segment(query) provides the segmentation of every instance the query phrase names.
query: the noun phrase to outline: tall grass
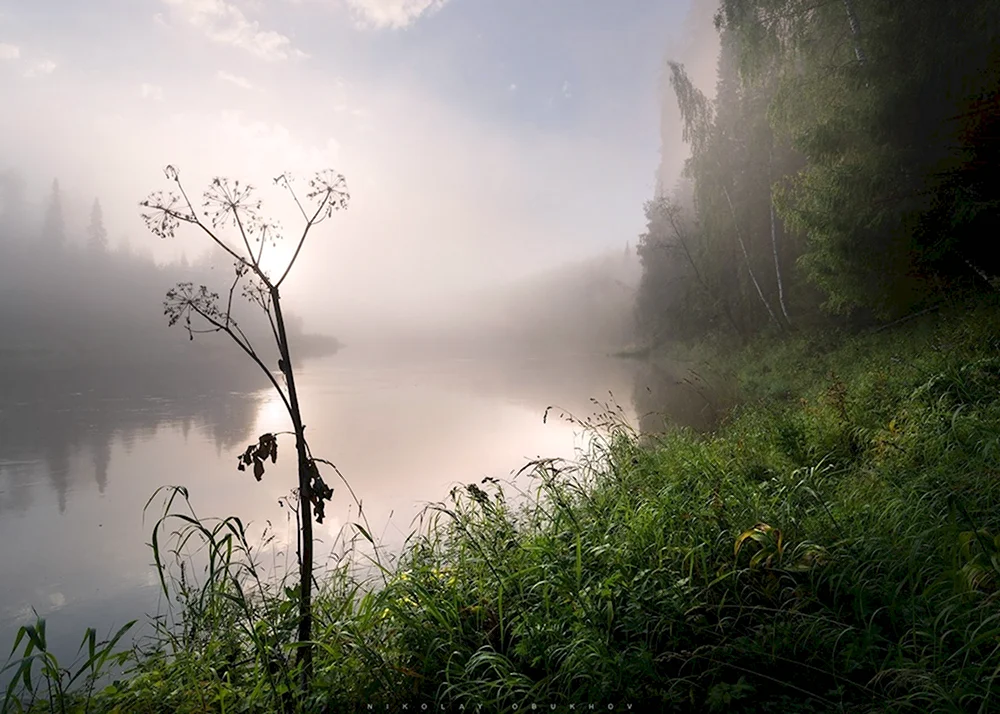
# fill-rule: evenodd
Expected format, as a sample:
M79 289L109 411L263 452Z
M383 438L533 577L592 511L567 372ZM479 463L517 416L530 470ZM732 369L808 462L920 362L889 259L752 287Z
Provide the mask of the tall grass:
M261 575L259 556L239 519L197 519L180 489L167 490L152 542L164 591L177 603L176 617L158 620L154 641L131 652L129 676L106 690L86 693L90 711L262 711L328 712L436 708L494 711L589 704L644 711L809 712L929 711L982 712L1000 710L1000 493L1000 365L996 305L984 305L829 344L807 335L729 356L723 365L743 385L743 403L713 435L679 430L644 443L612 404L592 428L589 450L574 463L540 459L506 483L489 479L455 488L445 500L432 506L391 565L379 558L365 577L348 556L334 562L317 585L315 679L310 692L299 691L294 667L296 591ZM373 545L369 529L358 526L349 543ZM66 688L47 690L44 706L59 704ZM22 708L39 710L43 703L27 698Z

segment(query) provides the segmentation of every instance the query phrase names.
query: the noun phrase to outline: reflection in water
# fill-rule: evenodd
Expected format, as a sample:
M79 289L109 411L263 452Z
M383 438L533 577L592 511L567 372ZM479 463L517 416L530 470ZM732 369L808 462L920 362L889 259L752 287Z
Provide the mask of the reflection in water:
M216 393L177 388L169 398L138 390L126 397L117 390L62 391L53 387L12 390L8 382L0 400L0 558L0 644L9 647L17 627L34 619L33 609L50 620L49 640L60 661L72 662L84 627L97 626L101 635L113 626L157 609L158 594L148 548L149 524L143 518L143 507L153 490L161 484L180 483L196 489L191 474L204 476L203 466L218 460L219 454L245 441L252 429L260 396L254 393Z
M143 508L155 488L169 483L187 487L200 516L238 515L259 530L268 520L279 526L275 547L284 550L295 537L278 502L296 482L293 449L285 436L278 461L260 483L235 468L237 455L262 432L288 430L288 419L270 390L220 393L209 385L172 385L118 380L86 392L68 385L18 387L11 379L0 385L0 544L0 647L32 616L31 607L50 619L49 632L56 648L72 657L84 627L95 626L102 632L161 606L147 541L155 512L144 519ZM584 443L575 424L542 417L549 406L584 420L601 408L591 401L620 403L627 419L644 431L661 431L664 421L635 415L668 412L676 423L703 429L717 418L717 407L708 408L707 390L689 375L632 361L582 355L561 358L401 360L346 350L336 356L307 363L297 375L313 453L335 462L351 483L372 526L389 549L402 543L424 503L443 499L454 484L477 482L484 476L505 478L535 457L571 457ZM341 529L358 520L357 508L332 474L327 480L336 489L326 522L317 529L319 560L332 548Z
M637 416L639 432L646 435L661 434L677 427L687 427L699 432L712 430L723 417L728 407L727 393L719 379L713 377L707 380L700 372L678 365L670 365L644 361L636 364L632 401Z
M251 430L260 397L253 393L192 394L167 398L160 397L128 398L76 392L71 394L50 394L41 400L0 402L0 517L7 511L24 511L32 505L32 488L44 478L56 494L59 512L66 512L68 491L92 477L101 495L107 490L113 442L119 438L127 453L131 453L137 442L154 437L161 425L177 424L186 438L193 424L205 429L220 452L246 440Z

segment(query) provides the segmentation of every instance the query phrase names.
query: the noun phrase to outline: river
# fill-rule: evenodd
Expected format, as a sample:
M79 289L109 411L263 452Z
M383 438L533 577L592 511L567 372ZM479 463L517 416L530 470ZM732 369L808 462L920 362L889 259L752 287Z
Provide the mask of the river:
M294 558L290 512L280 503L296 481L292 437L279 437L279 458L258 484L250 473L236 470L237 457L260 433L289 429L280 400L269 389L230 392L194 389L155 393L110 394L94 390L62 391L42 395L0 394L0 647L9 647L18 626L34 621L33 610L47 619L51 647L61 658L74 654L86 627L96 627L100 637L126 621L163 609L148 541L161 504L156 500L144 516L144 506L160 485L186 486L194 509L200 517L238 515L257 535L268 522L275 537L269 552ZM571 457L587 443L583 428L560 415L571 414L581 420L616 402L629 423L640 424L649 399L665 404L670 393L683 395L672 407L692 426L705 417L699 396L675 378L651 371L637 362L590 355L530 358L440 358L407 359L349 349L305 363L296 374L312 453L335 463L351 484L375 537L390 550L402 543L426 503L445 499L451 486L480 481L485 475L504 479L536 457ZM326 474L335 491L325 522L317 528L319 562L342 547L337 535L353 533L359 509L336 475Z

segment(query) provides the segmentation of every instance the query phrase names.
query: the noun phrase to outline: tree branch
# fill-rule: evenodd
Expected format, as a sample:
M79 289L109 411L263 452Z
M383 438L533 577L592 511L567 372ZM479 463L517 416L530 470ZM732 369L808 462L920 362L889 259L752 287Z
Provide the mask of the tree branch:
M261 259L263 251L267 238L267 229L266 225L262 230L260 240L260 244L259 248L258 253L255 260L256 264L260 264Z
M230 288L228 295L228 299L226 313L226 324L228 325L231 320L231 310L233 294L237 285L242 277L240 270L242 266L238 265L236 269L236 277Z
M294 253L282 275L274 285L275 288L279 287L285 279L291 270L295 262L311 228L316 222L319 216L329 199L329 195L326 195L313 215L307 222Z
M247 248L249 257L256 272L259 272L259 263L253 260L253 252L238 212L234 210L233 213L233 217L243 239L245 247Z
M196 305L189 302L190 307L204 319L211 324L228 335L257 365L265 374L280 396L289 414L292 414L291 404L278 383L270 369L262 362L256 353L249 344L244 344L236 334L231 329L215 320ZM242 330L240 332L242 336Z
M206 226L202 223L187 194L183 187L179 177L179 173L174 169L172 179L176 184L190 211L193 219L193 223L199 227L217 244L237 260L246 263L245 259L228 246L225 242L220 239ZM168 172L168 178L171 173ZM172 170L172 167L167 168ZM189 224L192 221L188 220Z
M298 207L303 218L309 221L308 216L290 183L287 174L283 174L274 180L276 183L281 182L293 197L293 199Z

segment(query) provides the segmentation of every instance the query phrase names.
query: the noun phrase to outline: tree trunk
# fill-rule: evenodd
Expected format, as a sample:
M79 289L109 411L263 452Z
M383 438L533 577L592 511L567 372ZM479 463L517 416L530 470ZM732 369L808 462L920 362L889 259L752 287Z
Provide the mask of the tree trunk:
M313 541L311 497L311 471L307 453L304 432L294 379L293 370L278 288L274 286L271 291L279 340L279 350L284 367L298 460L299 490L299 503L301 518L301 527L299 547L300 591L298 641L302 643L310 643L312 639L312 617L311 598L313 562ZM298 649L297 656L301 671L303 692L307 693L312 674L312 644L303 644Z
M746 267L760 300L766 309L772 321L780 328L781 324L778 320L773 310L763 294L762 290L756 278L751 266L748 253L740 231L736 213L727 188L723 185L723 192L729 206L734 222L734 228L737 239L742 251Z
M772 198L770 205L770 210L772 249L778 290L779 304L783 315L787 323L791 326L791 321L788 314L784 298L783 282L780 270L780 265L777 248L775 211Z
M779 303L783 316L790 327L791 321L788 314L784 298L783 282L780 270L780 264L778 255L776 229L776 221L773 196L773 193L769 198L770 219L772 246L773 257L778 291ZM769 179L772 160L772 153L769 151Z
M668 216L668 219L674 232L675 237L680 244L687 259L699 283L702 287L708 297L713 297L718 299L720 307L724 315L732 327L742 339L744 334L735 319L726 301L724 296L715 294L703 277L690 251L682 231L676 222L673 216Z
M856 58L861 65L867 63L867 58L861 43L861 29L860 22L854 9L853 0L842 0L846 10L853 39Z

